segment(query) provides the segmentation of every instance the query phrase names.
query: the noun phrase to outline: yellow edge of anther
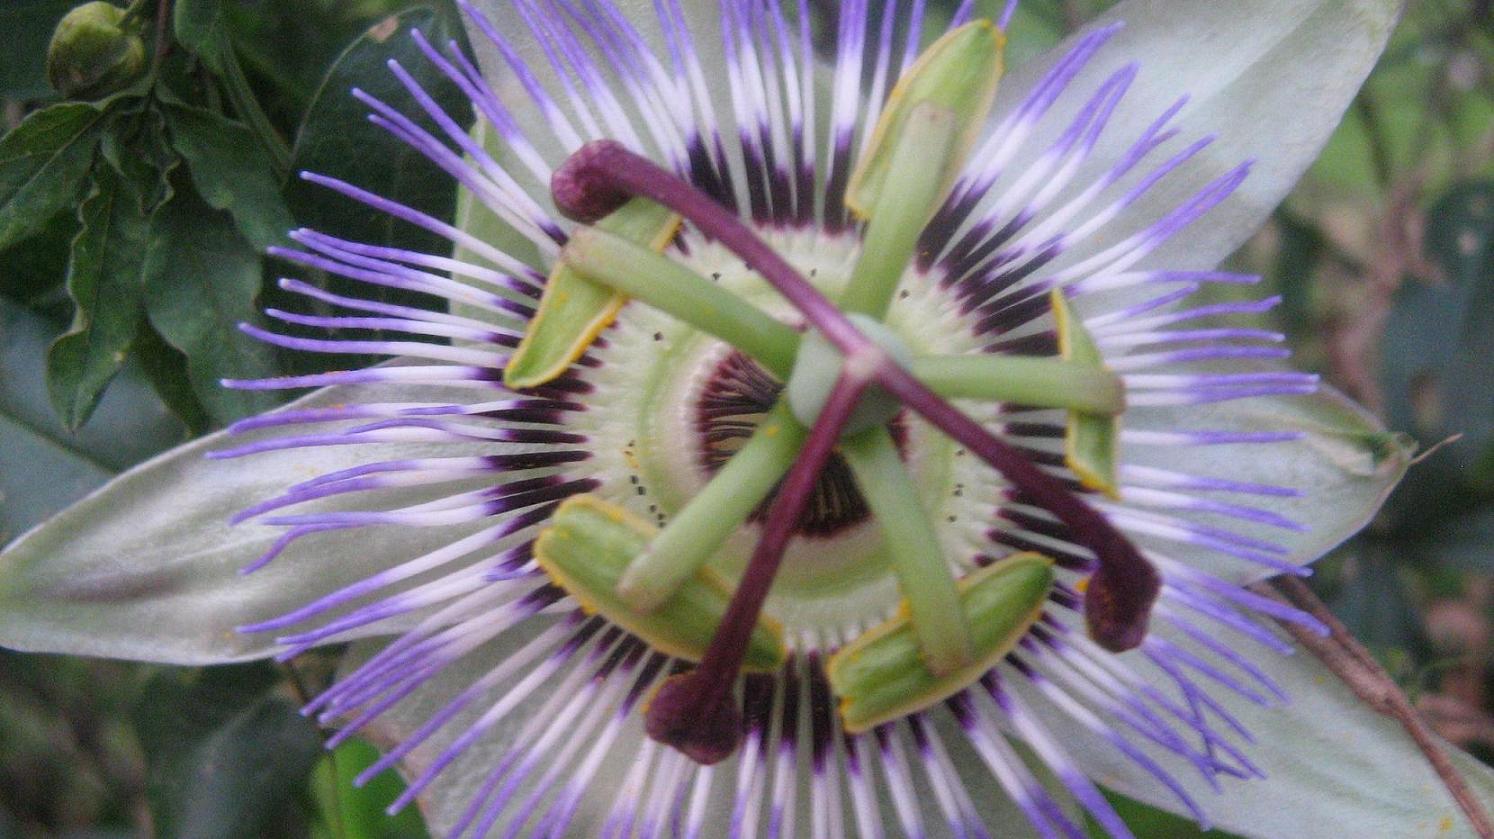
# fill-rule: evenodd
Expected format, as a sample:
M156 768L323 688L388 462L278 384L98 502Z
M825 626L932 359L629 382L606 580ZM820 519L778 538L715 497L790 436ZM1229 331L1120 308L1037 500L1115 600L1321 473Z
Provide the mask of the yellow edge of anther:
M515 364L529 352L532 336L540 332L551 309L545 305L551 300L552 292L559 287L558 276L563 270L578 278L564 263L558 263L547 282L536 315L530 322L524 336L505 369L503 379L505 385L513 390L538 387L559 377L580 358L601 333L613 323L626 300L623 295L614 293L605 308L589 322L571 345L565 354L549 367L527 376L510 375L519 365Z
M999 662L1027 634L1025 629L1009 641L984 655L978 655L971 663L940 679L962 685L947 692L936 691L912 702L909 706L858 722L847 719L847 711L854 701L850 696L840 696L836 707L845 732L849 734L859 734L931 706L968 687ZM864 632L850 643L838 650L826 660L825 669L827 681L834 686L840 668L852 662L859 653L884 637L904 627L911 619L906 601L902 601L894 616ZM1052 566L1052 559L1043 554L1028 551L1008 556L989 568L996 569L1001 563L1013 560L1040 559ZM1042 614L1046 603L1045 597L1032 608L1021 623L1029 629ZM973 585L972 574L959 581L959 590L962 595Z
M615 320L627 298L619 293L614 293L605 308L589 321L562 357L544 370L525 376L510 375L531 347L533 336L541 332L546 318L553 310L549 303L561 304L564 300L552 300L552 295L565 293L562 289L563 273L582 281L586 279L562 260L557 262L547 279L535 317L527 325L524 335L505 368L503 378L504 384L511 389L522 389L538 387L561 376ZM674 213L647 244L654 252L662 252L675 237L683 223L683 218Z
M1119 433L1119 416L1084 415L1076 411L1068 411L1064 443L1065 465L1074 473L1084 488L1100 492L1112 500L1120 500L1119 488L1113 476L1103 475L1090 468L1081 459L1076 449L1077 441L1074 426L1080 415L1093 419L1106 418L1114 425L1115 434ZM1075 350L1073 338L1073 329L1078 323L1068 303L1063 291L1060 286L1050 292L1051 308L1055 317L1060 354L1065 360L1074 361ZM1101 369L1109 369L1102 364Z
M903 73L888 96L867 148L876 151L885 140L908 89L948 41L955 39L971 28L991 30L995 41L995 49L999 52L1005 49L1006 35L989 19L977 19L944 34L922 52L911 67ZM865 207L858 197L866 172L864 161L859 161L847 183L844 202L847 209L858 221L867 221L871 213L871 208ZM1000 77L1004 74L1004 63L998 59L992 74L993 78L989 93L982 104L981 113L988 114L993 104Z

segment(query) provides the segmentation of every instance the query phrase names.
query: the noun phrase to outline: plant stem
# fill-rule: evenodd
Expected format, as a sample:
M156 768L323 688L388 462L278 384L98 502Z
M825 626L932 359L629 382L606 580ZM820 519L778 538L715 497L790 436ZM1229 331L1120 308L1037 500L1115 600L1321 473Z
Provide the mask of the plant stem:
M170 45L169 36L169 22L172 10L171 0L158 0L154 25L155 38L152 71L153 78L159 69L161 63L169 52Z
M249 83L232 45L225 42L221 47L224 72L222 78L228 97L239 117L245 121L258 138L269 156L278 177L283 180L289 172L292 164L292 152L259 103Z
M1362 701L1377 712L1395 719L1403 726L1463 813L1480 839L1494 839L1494 826L1483 806L1449 759L1441 744L1400 688L1383 668L1303 581L1294 577L1281 577L1250 586L1252 591L1302 610L1328 627L1329 635L1324 637L1297 623L1278 619L1278 623L1302 646L1311 652Z

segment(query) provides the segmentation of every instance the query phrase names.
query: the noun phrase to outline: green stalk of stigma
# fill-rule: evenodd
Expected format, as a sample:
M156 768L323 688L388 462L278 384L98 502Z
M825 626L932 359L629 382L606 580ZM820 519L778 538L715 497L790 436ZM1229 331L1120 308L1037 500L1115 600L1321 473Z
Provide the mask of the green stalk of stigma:
M884 317L897 286L911 260L921 232L945 195L944 172L959 161L953 160L960 124L954 112L928 102L914 106L904 122L891 155L891 165L870 211L862 252L840 301L840 308L847 313L862 313L879 319Z
M909 613L911 626L919 644L925 666L935 675L947 674L970 663L974 655L971 638L956 583L917 487L905 468L890 434L883 428L874 428L843 441L841 450L856 478L858 486L881 529L882 536Z
M909 366L910 373L941 397L991 400L1008 404L1060 409L1112 416L1121 414L1125 408L1125 388L1119 376L1096 363L1049 357L982 355L928 356L915 359Z
M564 262L586 278L641 301L722 340L753 357L782 379L788 376L792 368L800 337L793 329L671 259L632 242L599 229L583 227L575 231L561 254Z
M747 519L790 468L805 439L806 430L794 420L782 402L769 413L745 445L735 453L699 493L688 502L630 564L618 583L617 594L631 607L649 613L663 604L700 569Z

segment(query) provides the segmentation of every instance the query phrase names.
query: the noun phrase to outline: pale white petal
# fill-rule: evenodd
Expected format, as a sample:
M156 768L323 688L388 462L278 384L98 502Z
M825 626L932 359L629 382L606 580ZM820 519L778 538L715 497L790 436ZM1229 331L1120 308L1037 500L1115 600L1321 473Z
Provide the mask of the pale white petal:
M1171 242L1145 257L1136 270L1213 268L1257 230L1317 156L1382 51L1404 5L1398 0L1256 0L1248 3L1129 0L1114 7L1050 53L1009 73L997 98L996 121L1016 110L1040 76L1083 34L1122 21L1124 25L1070 85L1052 113L1020 151L1008 171L1021 174L1068 124L1068 119L1105 79L1130 62L1139 62L1140 71L1084 170L1098 173L1113 165L1144 130L1183 94L1191 98L1174 124L1184 131L1179 143L1214 134L1218 139L1183 170L1167 178L1125 214L1127 219L1152 221L1197 192L1205 184L1246 160L1256 161L1248 178L1235 195ZM1081 253L1092 253L1138 227L1114 224L1087 242Z

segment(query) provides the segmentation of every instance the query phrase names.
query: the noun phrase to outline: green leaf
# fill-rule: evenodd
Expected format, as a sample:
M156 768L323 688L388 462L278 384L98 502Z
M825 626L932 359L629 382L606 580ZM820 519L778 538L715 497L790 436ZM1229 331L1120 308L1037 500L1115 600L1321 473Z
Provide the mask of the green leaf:
M1400 563L1406 560L1399 550L1391 557L1386 547L1373 541L1360 540L1350 562L1345 563L1342 584L1330 602L1334 612L1358 640L1377 653L1422 653L1426 651L1426 639L1415 602L1402 579Z
M140 325L144 256L151 221L140 213L139 201L131 185L108 165L95 167L92 191L79 207L78 216L82 228L74 242L68 271L67 288L76 308L71 329L54 343L48 353L48 383L52 403L67 428L76 429L87 421L107 385L123 366Z
M234 3L228 6L232 39L236 53L245 67L255 78L265 81L275 94L267 103L273 113L282 112L299 117L309 104L323 76L342 50L378 19L389 14L394 9L409 5L408 0L279 0L252 4Z
M221 76L225 72L230 50L228 8L224 0L177 0L174 7L173 26L177 41L192 52L198 55L209 68Z
M375 746L360 738L351 738L325 757L317 767L315 793L322 821L314 827L313 839L425 839L429 836L417 808L406 808L392 818L383 811L404 791L405 786L397 776L390 773L382 773L360 788L354 785L355 778L379 759L380 753Z
M1464 571L1486 573L1494 569L1494 509L1486 505L1483 509L1450 519L1439 526L1430 542L1425 547L1426 554L1441 565Z
M283 834L306 820L297 799L321 753L321 740L314 723L301 715L289 700L268 692L276 676L272 668L243 666L192 671L165 671L150 682L134 715L150 769L147 794L157 835L167 839L250 839Z
M94 105L85 103L64 103L35 112L0 141L0 250L40 231L56 214L73 205L90 168L97 144L101 136L105 113Z
M295 223L284 201L272 163L252 131L244 125L207 110L169 103L164 110L170 127L172 146L186 159L199 194L212 208L229 212L243 236L258 250L285 242L285 236Z
M130 821L128 814L137 800L133 780L138 777L139 748L129 730L128 716L142 686L135 667L123 663L48 656L34 656L0 651L0 751L0 837L19 839L40 835L82 839L127 839L136 833L121 828ZM4 815L7 811L25 816L26 832ZM77 825L90 825L95 829L86 833L72 831Z
M279 373L274 351L239 332L238 324L256 320L256 300L262 284L262 262L258 251L242 238L228 215L210 208L191 190L178 190L175 198L158 212L155 229L145 260L146 305L150 323L169 344L187 356L189 378L198 398L217 422L226 422L272 407L278 399L270 394L232 391L222 388L219 379L268 377Z
M417 27L436 45L464 35L452 17L421 7L384 20L347 48L327 74L299 132L294 149L293 171L311 171L338 178L441 219L453 218L457 183L421 154L366 120L367 108L351 96L350 88L357 87L414 117L421 112L386 65L396 59L460 125L470 125L473 118L469 102L451 82L428 62L409 36ZM319 186L295 179L286 189L286 198L298 223L339 237L432 253L450 252L450 242ZM338 278L312 275L307 280L337 291L380 300L427 306L427 302L413 295ZM270 298L281 308L304 309L303 299L287 295ZM439 133L429 120L419 118L420 123Z
M1427 215L1426 257L1440 269L1440 277L1424 280L1407 277L1396 292L1380 345L1380 382L1391 423L1411 430L1429 446L1461 434L1428 456L1388 504L1397 531L1437 536L1447 517L1468 511L1480 501L1476 464L1494 440L1494 378L1488 374L1489 359L1494 356L1494 180L1458 183L1436 202Z
M172 174L181 161L168 139L165 118L160 109L153 103L141 110L127 113L112 120L100 148L103 157L134 186L142 213L151 214L170 199L173 193Z
M77 4L72 0L7 0L0 8L0 32L6 33L6 60L0 63L0 97L25 101L45 97L52 93L46 78L45 61L48 46L57 23L68 10Z
M45 368L46 349L61 330L47 319L0 299L0 544L5 542L86 494L122 469L182 440L183 430L150 391L137 370L127 367L100 403L92 423L76 435L63 427L48 404Z
M1325 242L1323 234L1311 220L1289 211L1283 206L1275 215L1280 240L1269 277L1283 298L1278 316L1286 331L1293 339L1294 348L1310 343L1309 331L1313 322L1313 301L1312 296L1317 268L1323 258ZM1312 362L1303 360L1299 354L1296 364L1310 367Z
M278 171L283 173L291 155L284 139L265 111L240 63L233 43L230 4L224 0L180 0L175 4L174 25L177 40L200 58L221 83L223 92L239 117L251 126L258 141L273 160Z
M347 48L329 70L296 138L293 169L336 177L443 219L453 217L457 184L416 150L366 120L368 108L349 94L354 86L416 117L421 111L386 65L396 59L459 124L470 127L474 118L469 100L425 58L409 35L417 28L434 44L443 45L452 38L465 42L461 29L450 16L420 7L383 20ZM381 212L366 209L337 194L311 184L298 182L288 185L288 199L297 219L305 225L334 234L432 251L450 248L446 240L412 227ZM439 134L435 124L422 117L416 121Z
M0 542L6 541L108 480L112 472L91 459L38 432L8 415L0 414ZM36 481L35 476L46 476L44 481Z
M75 211L58 213L33 236L0 251L0 295L20 303L40 309L52 303L65 303L66 294L63 288L72 242L79 230L75 208L69 208Z
M211 427L211 418L193 391L189 377L186 356L168 344L147 322L142 325L133 348L134 358L160 398L185 425L192 437L200 436Z
M1414 428L1433 438L1448 431L1468 434L1470 447L1484 441L1494 430L1494 383L1487 374L1488 353L1494 349L1494 315L1489 314L1494 303L1494 181L1475 181L1458 184L1441 197L1427 214L1425 256L1440 268L1443 276L1433 281L1407 280L1398 290L1392 311L1385 327L1382 376L1392 420L1403 427ZM1435 399L1441 404L1417 406L1418 397ZM1420 387L1432 388L1435 392L1416 394Z

